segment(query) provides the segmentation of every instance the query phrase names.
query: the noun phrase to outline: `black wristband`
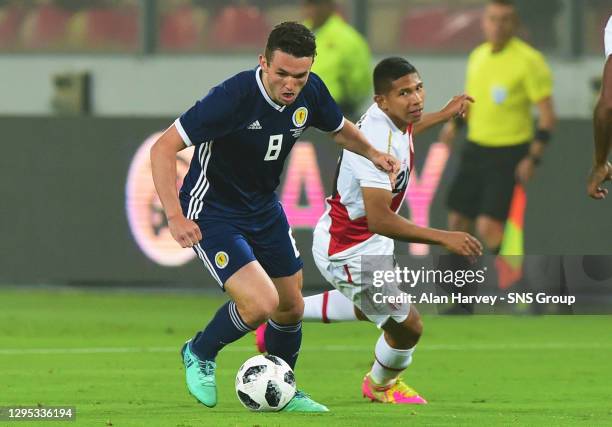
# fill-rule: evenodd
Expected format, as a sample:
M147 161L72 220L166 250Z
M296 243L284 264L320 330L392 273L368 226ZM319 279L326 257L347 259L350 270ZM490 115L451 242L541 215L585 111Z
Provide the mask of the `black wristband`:
M552 135L550 130L545 129L537 129L535 136L535 140L543 143L546 144L550 141Z
M453 121L457 129L461 129L465 126L466 122L464 118L460 116L455 116L453 119Z

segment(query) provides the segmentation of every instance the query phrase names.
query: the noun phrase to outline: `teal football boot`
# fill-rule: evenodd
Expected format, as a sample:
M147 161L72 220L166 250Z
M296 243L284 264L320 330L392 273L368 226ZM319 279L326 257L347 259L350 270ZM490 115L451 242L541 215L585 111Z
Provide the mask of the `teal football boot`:
M282 410L282 412L328 412L329 410L325 405L320 404L313 400L305 393L297 389L293 398L289 402Z
M200 360L191 350L191 338L183 346L181 350L182 357L185 368L187 388L192 395L201 403L208 407L214 407L217 403L217 391L215 375L216 363L210 360Z

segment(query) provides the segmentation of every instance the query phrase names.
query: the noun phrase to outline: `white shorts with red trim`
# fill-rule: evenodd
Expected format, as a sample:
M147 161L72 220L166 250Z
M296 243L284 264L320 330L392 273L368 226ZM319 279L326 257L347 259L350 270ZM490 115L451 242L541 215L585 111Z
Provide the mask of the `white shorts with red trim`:
M393 252L387 254L379 252L358 254L353 254L343 259L339 259L336 255L332 257L327 255L326 247L321 240L326 238L325 233L319 233L315 230L312 253L316 264L323 277L336 289L352 301L355 306L372 322L380 329L391 317L395 322L400 323L407 319L410 308L410 303L398 304L375 303L374 293L380 292L380 288L375 287L372 283L364 283L362 276L362 255L386 255L383 259L388 261L389 265L376 266L382 270L393 270L396 266L393 256ZM386 284L385 295L401 293L395 283L395 290L388 287L393 288L394 284Z

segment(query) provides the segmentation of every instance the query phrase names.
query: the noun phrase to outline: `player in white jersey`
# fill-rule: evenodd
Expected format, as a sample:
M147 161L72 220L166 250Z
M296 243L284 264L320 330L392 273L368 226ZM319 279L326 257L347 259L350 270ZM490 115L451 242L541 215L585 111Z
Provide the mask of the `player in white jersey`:
M588 179L587 190L590 197L597 199L604 199L609 191L601 185L606 181L612 180L612 164L608 161L608 157L612 148L612 17L611 15L605 29L604 39L606 60L603 73L601 94L595 108L594 115L594 127L595 153L592 171Z
M371 143L379 149L395 155L401 166L393 188L388 178L347 151L342 151L334 193L327 201L328 208L315 228L313 244L314 259L323 277L354 304L360 317L365 317L383 330L375 348L375 360L371 370L364 378L362 389L364 396L374 401L394 403L426 403L425 399L399 379L399 375L411 362L413 352L422 332L422 322L416 309L407 303L397 304L392 308L371 298L376 291L371 277L362 276L369 269L365 256L376 256L376 270L391 271L395 268L393 239L421 243L442 245L452 253L468 256L480 256L482 249L481 243L467 233L442 231L418 226L397 214L403 200L413 166L414 154L412 137L416 125L421 119L425 95L421 79L415 68L403 58L387 58L379 63L374 70L375 102L361 119L361 129ZM465 95L460 102L462 110L470 98ZM397 283L391 283L390 291L397 290Z
M306 298L305 317L311 311L328 310L329 318L343 320L347 317L371 321L384 331L375 347L375 361L362 386L363 395L372 400L389 403L426 403L425 399L399 379L399 374L410 364L413 352L422 330L421 319L416 309L405 304L396 306L392 311L387 305L369 304L372 288L367 277L362 277L362 256L377 256L377 270L390 270L394 268L394 239L406 241L441 245L451 252L469 257L482 254L482 246L474 237L462 232L449 232L418 226L397 214L407 188L410 173L413 168L413 134L463 113L467 103L474 101L467 95L455 96L444 109L437 113L423 115L424 91L422 81L415 68L403 58L392 57L381 61L374 70L375 103L369 108L359 123L361 130L377 149L394 155L401 165L393 188L387 175L381 174L348 151L343 150L339 163L333 195L327 199L328 208L317 224L314 234L313 253L315 261L322 274L337 290ZM261 351L263 342L259 338L258 345Z

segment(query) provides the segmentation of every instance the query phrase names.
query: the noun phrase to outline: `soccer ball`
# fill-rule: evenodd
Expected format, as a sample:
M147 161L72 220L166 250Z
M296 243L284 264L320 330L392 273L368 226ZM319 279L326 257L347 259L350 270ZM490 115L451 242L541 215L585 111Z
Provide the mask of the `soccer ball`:
M270 355L257 355L244 362L237 373L235 386L237 395L241 403L248 409L254 411L279 411L293 398L296 388L294 373L287 363L278 357Z

